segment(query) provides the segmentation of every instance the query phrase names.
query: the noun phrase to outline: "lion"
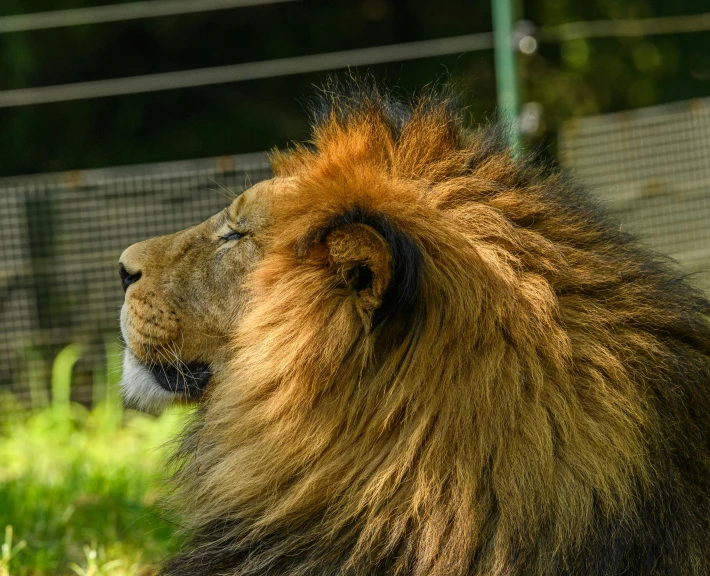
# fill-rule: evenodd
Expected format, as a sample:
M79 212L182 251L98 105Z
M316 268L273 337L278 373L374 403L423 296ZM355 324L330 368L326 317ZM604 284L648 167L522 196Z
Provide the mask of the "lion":
M248 188L224 210L193 228L131 245L119 260L126 295L120 321L126 344L123 389L127 404L155 413L174 403L196 403L194 417L174 456L174 501L188 535L183 549L161 567L164 575L364 575L629 576L710 575L710 303L672 264L642 247L565 175L528 158L512 156L495 126L470 127L455 98L431 91L403 103L382 89L358 85L324 92L310 142L272 153L273 178Z

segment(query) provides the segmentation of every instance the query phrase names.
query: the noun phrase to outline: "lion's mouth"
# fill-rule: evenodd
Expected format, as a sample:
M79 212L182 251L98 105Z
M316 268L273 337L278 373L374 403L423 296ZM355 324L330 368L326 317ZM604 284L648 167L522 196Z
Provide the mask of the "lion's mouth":
M155 379L162 388L170 392L182 395L191 399L198 399L203 393L213 373L208 365L204 363L189 363L187 364L182 364L179 368L158 364L151 366L150 370Z

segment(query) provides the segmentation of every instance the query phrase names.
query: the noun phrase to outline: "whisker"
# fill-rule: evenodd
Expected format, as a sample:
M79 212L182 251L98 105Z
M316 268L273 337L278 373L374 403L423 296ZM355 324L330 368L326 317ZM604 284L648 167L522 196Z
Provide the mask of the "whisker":
M230 203L240 195L225 185L219 182L213 178L209 177L209 180L219 187L219 190L213 190L219 193L229 201ZM226 191L226 194L221 193Z

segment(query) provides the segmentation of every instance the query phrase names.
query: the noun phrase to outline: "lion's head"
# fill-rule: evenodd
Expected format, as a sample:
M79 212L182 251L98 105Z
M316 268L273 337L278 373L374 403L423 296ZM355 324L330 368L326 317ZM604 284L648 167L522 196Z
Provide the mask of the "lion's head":
M259 184L242 194L226 209L201 224L174 234L155 238L136 244L125 250L120 259L120 275L126 295L121 314L121 327L126 346L124 361L123 393L127 404L154 413L173 403L199 400L212 380L227 372L227 365L232 356L231 337L249 297L245 279L261 260L271 217L270 206L282 187L274 187L274 180Z
M273 156L274 178L245 191L227 209L192 229L136 244L121 256L122 280L127 290L121 325L127 345L123 386L129 403L154 411L174 401L197 400L201 403L178 456L177 497L191 537L184 551L165 565L167 574L447 574L706 574L709 563L710 475L710 391L708 303L669 268L627 238L561 176L513 159L492 130L467 131L450 100L423 97L408 108L372 90L345 94L330 93L310 143Z

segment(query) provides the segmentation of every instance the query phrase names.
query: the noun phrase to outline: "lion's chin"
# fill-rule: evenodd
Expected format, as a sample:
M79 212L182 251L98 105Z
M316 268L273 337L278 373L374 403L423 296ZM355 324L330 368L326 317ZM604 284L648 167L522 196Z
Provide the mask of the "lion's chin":
M157 365L148 366L141 362L130 349L126 348L124 355L123 372L121 387L125 406L153 414L158 414L172 404L199 401L212 375L208 365L200 363L184 365L180 371L171 366Z

